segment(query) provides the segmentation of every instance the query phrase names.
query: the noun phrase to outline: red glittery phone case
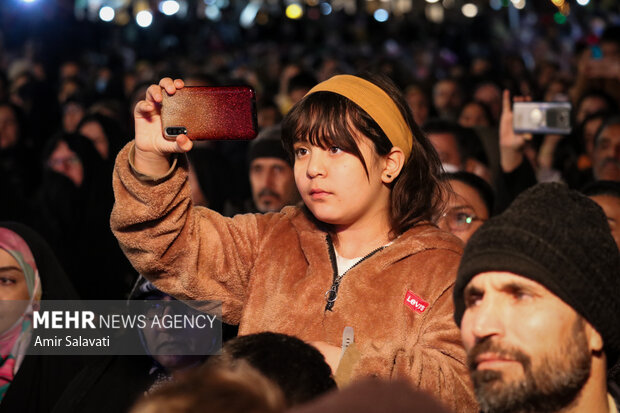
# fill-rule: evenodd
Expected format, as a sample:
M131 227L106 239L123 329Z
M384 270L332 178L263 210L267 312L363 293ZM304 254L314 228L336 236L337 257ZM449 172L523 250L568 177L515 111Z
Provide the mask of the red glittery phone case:
M242 86L233 86L229 87L184 87L171 96L163 90L163 100L161 110L162 127L166 138L173 139L178 135L184 133L192 140L243 140L255 138L257 131L255 95L253 88Z

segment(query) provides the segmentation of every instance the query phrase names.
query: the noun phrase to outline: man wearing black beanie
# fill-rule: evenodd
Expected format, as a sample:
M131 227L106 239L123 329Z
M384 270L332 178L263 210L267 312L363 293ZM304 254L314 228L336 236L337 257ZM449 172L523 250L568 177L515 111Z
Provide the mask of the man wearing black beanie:
M538 184L521 194L504 213L489 220L473 235L466 247L459 268L454 292L455 320L460 328L477 397L483 412L617 412L618 394L610 395L615 387L607 385L607 379L616 375L620 369L620 254L610 232L605 215L599 206L583 195L560 184Z
M277 125L260 132L256 139L250 143L248 153L249 177L252 195L252 200L246 200L241 208L235 208L231 205L227 205L225 209L225 215L232 216L239 213L272 212L279 212L284 206L297 204L301 199L295 183L292 161L282 146L281 137L281 126Z

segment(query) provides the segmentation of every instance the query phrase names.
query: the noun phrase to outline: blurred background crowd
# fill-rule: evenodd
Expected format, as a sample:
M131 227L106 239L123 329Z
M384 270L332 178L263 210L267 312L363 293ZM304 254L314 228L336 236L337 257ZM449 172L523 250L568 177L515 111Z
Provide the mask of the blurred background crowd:
M370 70L388 75L403 90L416 120L436 147L457 196L468 201L465 210L454 198L437 224L466 240L480 223L504 209L520 192L538 182L561 181L578 190L602 180L604 189L593 189L590 195L604 197L616 191L606 212L618 243L620 160L620 6L611 0L208 0L3 0L0 4L0 221L19 221L35 229L49 243L81 299L126 299L138 275L127 261L110 231L109 217L113 202L111 179L115 154L133 138L132 109L144 97L147 86L164 77L183 78L188 86L248 85L255 88L259 131L272 134L284 115L313 85L336 74ZM265 196L282 200L261 202L261 184L252 180L252 144L238 141L203 142L189 153L193 201L224 213L279 210L284 204L299 200L274 186ZM511 129L512 113L503 91L536 101L572 103L571 132L567 135L517 135Z
M447 171L466 170L484 178L496 190L494 212L501 211L521 191L537 181L562 180L577 189L596 179L618 180L618 143L610 142L605 152L593 141L602 121L617 113L620 96L620 35L618 5L612 1L445 0L441 1L323 1L149 0L7 0L0 3L0 157L2 201L0 218L24 221L38 230L50 242L83 298L121 298L128 294L134 275L109 231L108 218L112 200L110 176L115 155L132 137L132 108L144 95L146 86L165 76L184 78L187 85L247 84L256 90L259 129L271 128L315 84L335 74L370 70L387 74L403 89L417 122L429 133ZM251 193L248 173L247 142L212 142L191 153L197 201L228 214L250 210L246 202ZM502 91L506 89L514 96L527 96L536 101L567 101L573 103L571 135L537 135L524 141L499 139ZM117 280L100 286L80 275L85 271L99 271Z

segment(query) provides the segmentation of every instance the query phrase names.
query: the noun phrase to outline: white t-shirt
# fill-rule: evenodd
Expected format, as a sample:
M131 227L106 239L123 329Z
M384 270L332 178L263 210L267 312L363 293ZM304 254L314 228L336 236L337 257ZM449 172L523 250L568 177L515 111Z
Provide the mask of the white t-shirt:
M343 276L343 274L347 272L350 268L357 264L357 263L365 257L358 257L349 259L341 256L334 247L335 258L336 256L336 262L338 270L338 276ZM382 247L387 247L393 243L392 241Z
M338 271L338 275L341 276L358 262L364 257L358 257L349 259L347 258L342 257L336 250L334 250L335 254Z

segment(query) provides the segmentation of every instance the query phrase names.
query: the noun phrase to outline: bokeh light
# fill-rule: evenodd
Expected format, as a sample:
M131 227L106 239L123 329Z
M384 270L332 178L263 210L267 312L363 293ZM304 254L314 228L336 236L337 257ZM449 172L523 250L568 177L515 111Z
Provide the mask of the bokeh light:
M296 3L294 3L287 6L286 9L285 13L288 18L293 20L302 18L303 12L302 6Z
M100 9L99 13L99 17L102 21L106 22L110 22L114 20L115 14L115 12L113 8L109 6L105 6Z
M136 14L136 21L139 26L144 28L148 27L152 24L153 18L153 16L151 12L147 10L142 10Z
M373 15L374 19L379 22L383 22L387 21L389 17L389 14L386 9L380 8L376 10Z
M467 3L462 6L461 10L464 16L471 18L475 17L478 13L478 9L476 5L472 3Z
M180 6L177 0L166 0L162 2L161 2L159 7L161 12L165 14L166 15L171 16L175 14L180 10Z

